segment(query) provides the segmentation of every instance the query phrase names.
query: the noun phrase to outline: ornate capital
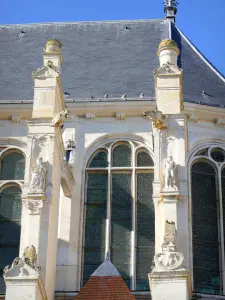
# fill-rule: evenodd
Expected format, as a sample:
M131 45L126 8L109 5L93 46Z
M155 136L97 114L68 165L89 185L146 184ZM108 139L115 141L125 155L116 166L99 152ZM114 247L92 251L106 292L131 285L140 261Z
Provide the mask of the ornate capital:
M31 215L40 215L41 211L41 210L43 207L44 201L39 199L23 199L22 202L24 206L28 208L30 216Z

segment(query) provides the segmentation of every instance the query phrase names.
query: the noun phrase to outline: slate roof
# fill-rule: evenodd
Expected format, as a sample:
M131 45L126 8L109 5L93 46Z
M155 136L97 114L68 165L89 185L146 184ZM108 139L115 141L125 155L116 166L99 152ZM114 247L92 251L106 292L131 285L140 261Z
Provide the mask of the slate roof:
M0 100L33 100L33 87L32 72L43 65L42 50L47 40L54 37L63 44L62 52L63 56L62 77L64 92L71 94L67 97L76 100L90 99L91 94L96 98L103 98L106 93L112 98L120 98L125 92L128 97L138 97L142 92L148 97L154 97L154 87L153 70L159 66L158 58L156 54L157 48L161 40L170 38L169 22L165 20L139 20L137 21L115 21L41 24L19 25L10 25L0 26ZM184 71L184 100L191 102L217 106L225 105L225 84L222 78L217 75L210 65L204 61L193 47L179 31L175 26L172 30L172 38L177 42L181 52L179 63Z

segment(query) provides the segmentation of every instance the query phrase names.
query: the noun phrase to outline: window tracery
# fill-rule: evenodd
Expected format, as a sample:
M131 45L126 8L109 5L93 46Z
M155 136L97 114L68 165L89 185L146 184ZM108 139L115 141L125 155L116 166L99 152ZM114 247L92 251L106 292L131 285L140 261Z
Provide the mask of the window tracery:
M23 154L17 149L11 149L4 148L0 154L0 223L0 294L5 293L5 284L3 278L3 271L4 267L12 262L14 258L18 256L19 252L20 237L21 213L22 209L21 196L21 187L23 183L24 178L25 166L25 159Z
M107 254L112 262L116 267L131 290L149 290L148 276L153 260L154 254L155 234L154 205L152 199L152 184L154 177L154 166L153 161L147 149L137 143L133 142L122 141L122 142L106 145L95 152L90 159L87 165L86 172L86 186L85 191L86 195L85 204L86 208L85 219L84 255L83 256L83 281L86 282L90 276L104 260Z
M193 254L193 277L194 291L199 293L208 294L216 294L225 295L225 290L224 261L225 249L224 245L225 237L224 233L225 229L225 152L223 148L215 146L199 150L195 155L191 170L191 184L192 206L192 232Z

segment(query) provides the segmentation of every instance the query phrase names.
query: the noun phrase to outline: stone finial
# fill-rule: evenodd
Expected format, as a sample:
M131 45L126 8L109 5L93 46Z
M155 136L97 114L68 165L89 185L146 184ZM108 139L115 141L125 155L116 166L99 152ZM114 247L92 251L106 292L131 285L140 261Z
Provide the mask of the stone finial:
M163 66L169 63L169 64L177 66L177 59L180 53L180 51L178 47L176 42L172 40L168 39L161 41L158 48L157 54L159 57L160 62L160 66Z
M54 39L49 39L46 44L44 48L45 53L52 54L60 53L61 51L62 44L57 40L53 38Z
M58 72L60 72L60 68L62 61L61 49L62 45L59 41L53 38L48 40L44 48L44 66L47 66L54 69Z

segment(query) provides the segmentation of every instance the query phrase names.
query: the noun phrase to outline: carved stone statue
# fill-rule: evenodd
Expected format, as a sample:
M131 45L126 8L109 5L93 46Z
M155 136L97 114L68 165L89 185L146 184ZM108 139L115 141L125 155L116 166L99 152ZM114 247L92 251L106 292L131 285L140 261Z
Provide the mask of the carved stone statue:
M68 163L72 165L73 165L75 158L75 148L76 150L75 142L73 140L69 139L68 139L65 144L66 158L65 158Z
M171 189L171 188L176 190L175 182L175 178L174 173L176 167L176 163L174 161L172 156L167 157L169 158L164 159L163 169L163 173L165 177L165 190Z
M30 193L43 193L45 192L46 184L46 169L43 162L42 158L38 158L36 163L37 164L33 166L32 171L30 183L29 190Z
M37 267L36 266L37 260L37 255L35 247L32 245L31 247L27 246L24 251L23 257L24 257L25 262L33 268Z
M15 258L11 266L11 268L8 264L3 271L5 276L11 269L12 269L19 264L23 262L30 266L31 267L39 273L41 269L41 268L37 266L37 255L35 247L33 245L31 246L29 248L29 246L25 248L24 252L22 257L19 257ZM21 269L20 268L22 276L24 272L22 272L26 269L22 268Z
M167 119L165 115L160 111L156 110L157 111L145 111L143 114L143 115L151 120L152 120L154 127L158 129L166 129L168 124L167 123Z
M160 253L156 253L154 259L156 269L163 270L174 270L182 267L184 260L184 255L176 250L176 233L175 222L171 221L170 223L168 220L165 223L165 228L164 241L162 245L162 252Z

